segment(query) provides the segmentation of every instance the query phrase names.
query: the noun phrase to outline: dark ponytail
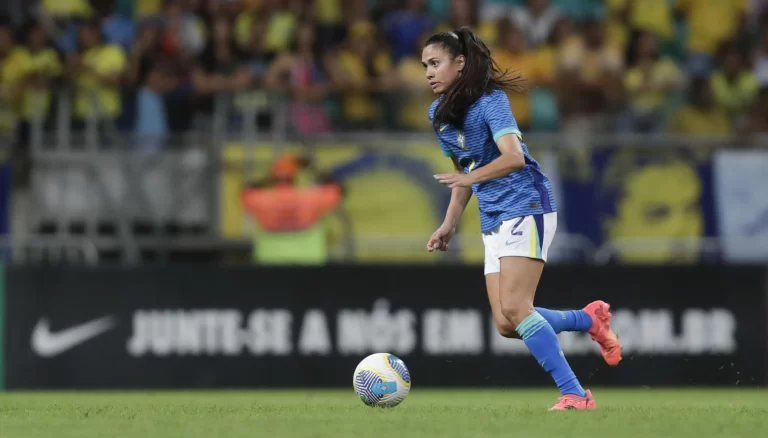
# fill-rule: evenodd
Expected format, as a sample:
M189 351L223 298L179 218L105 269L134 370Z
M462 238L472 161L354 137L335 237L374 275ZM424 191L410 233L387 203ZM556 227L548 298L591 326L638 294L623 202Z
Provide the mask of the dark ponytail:
M483 95L498 89L525 92L525 88L521 85L522 75L509 76L507 71L502 72L491 56L489 48L467 27L451 32L443 32L435 34L426 41L425 47L435 44L441 44L453 59L460 55L465 56L465 64L457 79L442 95L436 108L433 120L433 126L437 131L440 126L447 123L461 129L469 107Z

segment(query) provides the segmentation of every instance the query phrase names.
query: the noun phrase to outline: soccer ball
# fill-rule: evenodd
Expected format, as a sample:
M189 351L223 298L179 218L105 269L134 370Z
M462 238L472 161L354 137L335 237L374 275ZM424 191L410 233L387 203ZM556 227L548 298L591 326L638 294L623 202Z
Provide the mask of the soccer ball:
M408 394L411 386L411 379L408 369L402 360L390 353L375 353L362 360L355 370L353 378L353 387L360 398L366 405L374 407L394 407L401 403Z

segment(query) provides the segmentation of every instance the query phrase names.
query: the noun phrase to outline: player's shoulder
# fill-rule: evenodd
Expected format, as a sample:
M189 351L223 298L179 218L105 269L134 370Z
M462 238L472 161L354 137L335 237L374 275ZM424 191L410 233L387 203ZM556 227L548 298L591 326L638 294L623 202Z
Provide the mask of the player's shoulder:
M480 97L479 102L482 105L498 105L508 101L506 93L503 89L494 89L490 91L485 93Z

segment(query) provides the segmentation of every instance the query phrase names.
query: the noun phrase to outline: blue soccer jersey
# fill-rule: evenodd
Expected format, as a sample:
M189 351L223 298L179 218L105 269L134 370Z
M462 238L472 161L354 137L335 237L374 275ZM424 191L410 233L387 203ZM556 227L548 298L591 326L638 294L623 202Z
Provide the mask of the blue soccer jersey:
M463 130L450 125L439 126L437 136L444 155L448 157L456 156L466 174L489 163L502 155L495 141L507 134L517 135L521 140L526 164L524 168L503 177L487 182L473 184L472 189L479 202L481 229L483 233L492 231L503 222L517 217L554 212L556 207L550 181L543 173L539 164L529 153L527 147L522 141L522 135L512 114L509 101L503 90L496 90L488 94L485 94L469 107L465 120ZM432 121L439 99L431 105L428 118Z

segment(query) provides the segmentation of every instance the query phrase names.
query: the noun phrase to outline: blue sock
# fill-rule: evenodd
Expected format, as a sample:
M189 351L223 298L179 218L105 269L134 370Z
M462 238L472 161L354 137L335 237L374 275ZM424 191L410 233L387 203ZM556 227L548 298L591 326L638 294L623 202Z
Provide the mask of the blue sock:
M588 332L592 325L592 319L585 311L581 310L560 311L536 307L535 309L552 327L556 334L565 331Z
M585 393L574 373L567 362L563 354L557 337L553 329L543 316L535 311L521 322L516 329L532 354L539 364L551 375L562 394L573 394L584 397Z

